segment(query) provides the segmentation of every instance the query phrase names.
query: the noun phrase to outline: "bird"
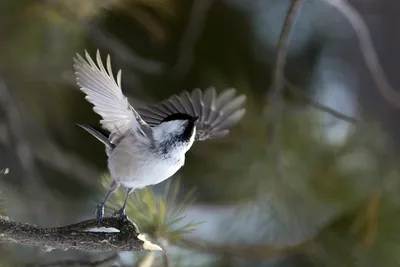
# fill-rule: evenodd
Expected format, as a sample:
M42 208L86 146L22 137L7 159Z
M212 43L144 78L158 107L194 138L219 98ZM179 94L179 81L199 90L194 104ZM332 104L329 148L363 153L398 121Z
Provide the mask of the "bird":
M100 126L76 123L82 128L104 144L107 157L107 165L111 180L109 189L103 201L97 205L95 214L98 224L102 221L107 200L114 191L121 186L127 190L123 205L118 211L114 212L114 216L126 216L126 207L129 196L134 190L157 184L173 176L185 163L185 154L192 146L194 142L223 137L229 134L229 129L237 124L245 115L246 111L245 106L246 98L244 94L238 96L236 90L232 88L226 89L218 95L214 87L209 87L203 92L197 88L190 92L186 91L176 94L157 103L135 108L130 105L128 98L122 93L121 79L122 73L119 69L115 78L112 71L110 54L106 59L105 67L98 49L96 53L96 63L85 49L85 58L78 53L73 58L76 81L79 88L85 95L85 99L93 105L93 111L101 116Z

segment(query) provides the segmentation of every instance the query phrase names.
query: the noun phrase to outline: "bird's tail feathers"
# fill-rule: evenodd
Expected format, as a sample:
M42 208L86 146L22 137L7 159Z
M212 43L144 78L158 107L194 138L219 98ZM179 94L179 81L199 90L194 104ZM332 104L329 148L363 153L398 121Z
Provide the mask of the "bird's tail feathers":
M110 142L108 136L110 135L106 132L101 130L95 129L95 128L88 125L81 124L77 124L78 126L82 128L88 132L105 145L107 150L112 150L114 147L114 145Z

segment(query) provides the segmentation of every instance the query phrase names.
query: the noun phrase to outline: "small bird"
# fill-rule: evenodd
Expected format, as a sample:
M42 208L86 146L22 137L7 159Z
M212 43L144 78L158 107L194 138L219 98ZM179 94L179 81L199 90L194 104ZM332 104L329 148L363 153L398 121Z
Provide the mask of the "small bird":
M112 72L110 58L108 54L105 68L98 50L96 54L97 65L85 50L86 60L78 54L74 58L74 66L77 83L81 91L86 94L85 99L94 105L93 110L102 117L100 121L101 127L95 127L81 124L77 124L104 144L108 160L108 169L112 180L109 190L104 199L96 208L96 218L100 224L104 214L104 207L110 195L120 186L126 187L126 195L124 203L120 210L114 213L115 216L125 216L125 209L130 194L133 190L160 183L175 174L185 164L185 153L191 148L194 141L224 137L229 133L229 129L240 121L245 114L244 106L246 99L245 95L236 96L236 89L228 89L217 95L215 88L209 88L203 93L198 89L193 90L190 94L186 91L155 104L136 109L131 106L121 90L121 70L117 72L116 80Z

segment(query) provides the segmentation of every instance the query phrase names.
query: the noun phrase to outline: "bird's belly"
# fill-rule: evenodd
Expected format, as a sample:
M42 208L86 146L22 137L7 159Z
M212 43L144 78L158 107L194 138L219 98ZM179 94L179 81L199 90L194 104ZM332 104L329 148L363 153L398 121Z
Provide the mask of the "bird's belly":
M177 159L169 158L158 158L153 155L133 154L120 151L119 153L115 153L109 161L109 168L112 179L118 182L122 185L129 188L141 188L150 185L157 184L167 179L176 173L182 166L184 162L184 156Z
M125 186L130 188L133 187L143 187L160 183L169 178L173 175L180 169L182 165L180 164L168 162L160 162L156 164L152 164L148 169L142 170L135 175L133 180L128 179L120 183Z

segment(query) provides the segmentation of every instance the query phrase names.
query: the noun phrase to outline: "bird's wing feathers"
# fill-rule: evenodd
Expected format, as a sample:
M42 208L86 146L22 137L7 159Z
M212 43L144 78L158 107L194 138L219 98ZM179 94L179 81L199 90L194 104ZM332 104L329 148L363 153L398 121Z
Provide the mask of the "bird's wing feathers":
M96 58L97 64L93 61L89 54L85 51L86 60L78 54L74 60L74 65L77 82L80 88L86 95L85 99L94 105L93 110L102 117L101 123L102 127L111 133L109 138L111 143L118 142L119 139L130 131L139 136L146 138L150 138L151 132L150 126L146 123L129 103L127 98L123 94L121 88L121 70L118 71L116 81L113 75L111 67L110 56L107 57L106 69L102 62L99 51L97 51Z
M137 109L141 117L151 126L156 126L165 118L170 115L176 113L187 113L191 115L200 117L196 124L197 130L195 140L205 140L211 138L223 137L229 133L229 129L240 121L245 114L244 106L246 99L245 95L236 96L236 89L228 89L217 95L215 88L209 88L203 93L197 88L189 94L186 90L179 95L175 95L154 105Z

